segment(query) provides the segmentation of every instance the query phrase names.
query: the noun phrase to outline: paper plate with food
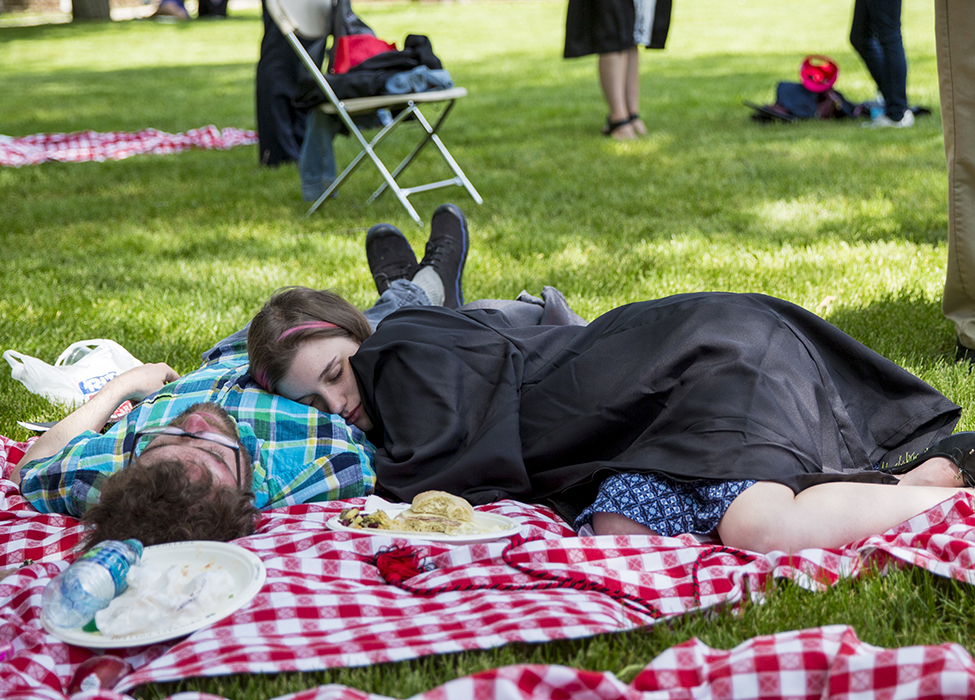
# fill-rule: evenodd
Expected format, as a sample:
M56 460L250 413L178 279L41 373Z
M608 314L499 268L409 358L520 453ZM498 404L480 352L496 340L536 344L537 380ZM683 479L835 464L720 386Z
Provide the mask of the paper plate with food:
M431 541L458 544L484 542L504 538L518 533L521 527L519 523L505 516L477 511L464 499L442 491L427 491L417 495L411 504L394 504L375 497L370 497L362 508L347 508L326 523L329 530L401 537L413 540Z
M267 572L262 561L253 553L235 544L212 541L187 541L145 547L140 563L129 569L127 590L115 598L108 607L96 613L94 621L83 628L69 629L55 627L42 614L42 624L49 633L67 643L89 648L126 648L153 644L187 635L221 621L249 603L263 587Z

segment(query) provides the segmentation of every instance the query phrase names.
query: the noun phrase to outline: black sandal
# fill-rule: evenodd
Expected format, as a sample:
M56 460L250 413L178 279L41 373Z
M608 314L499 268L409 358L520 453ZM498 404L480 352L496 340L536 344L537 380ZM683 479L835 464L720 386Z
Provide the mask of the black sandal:
M880 470L890 474L902 474L910 471L925 461L934 457L942 457L948 459L959 469L959 474L955 476L968 488L975 488L975 432L960 432L943 439L925 452L904 464Z
M629 119L630 123L640 122L641 128L638 128L636 124L634 124L634 130L638 136L642 136L646 135L647 131L646 125L642 123L639 113L629 113Z
M632 115L626 119L616 122L611 121L611 118L608 117L606 123L602 129L603 136L611 136L614 132L623 127L630 124L633 118Z

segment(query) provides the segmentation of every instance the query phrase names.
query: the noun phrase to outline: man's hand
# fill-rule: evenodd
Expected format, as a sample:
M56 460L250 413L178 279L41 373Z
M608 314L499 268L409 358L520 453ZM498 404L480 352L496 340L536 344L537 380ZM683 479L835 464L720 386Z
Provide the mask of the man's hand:
M100 431L118 407L128 400L136 402L157 391L166 384L179 378L178 374L165 363L150 363L129 370L117 376L104 385L89 401L62 420L45 433L29 448L13 471L11 478L18 485L21 480L20 468L31 461L53 456L61 450L75 437L85 431Z
M96 396L100 396L106 391L116 397L118 402L112 411L127 400L137 402L160 389L167 384L179 378L178 374L165 363L150 363L133 368L117 376L111 380L100 390Z

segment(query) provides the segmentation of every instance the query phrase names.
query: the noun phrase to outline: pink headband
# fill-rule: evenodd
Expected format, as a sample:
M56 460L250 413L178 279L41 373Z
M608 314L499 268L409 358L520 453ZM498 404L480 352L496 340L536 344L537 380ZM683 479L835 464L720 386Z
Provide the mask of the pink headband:
M285 331L278 337L277 342L281 341L285 338L294 333L301 330L317 328L338 328L337 324L321 321L316 322L311 322L295 326Z
M337 324L321 321L316 322L310 322L293 327L285 331L278 337L277 342L279 342L288 336L300 330L319 328L338 328ZM253 380L257 382L265 391L270 391L267 373L262 369L256 369L251 375Z

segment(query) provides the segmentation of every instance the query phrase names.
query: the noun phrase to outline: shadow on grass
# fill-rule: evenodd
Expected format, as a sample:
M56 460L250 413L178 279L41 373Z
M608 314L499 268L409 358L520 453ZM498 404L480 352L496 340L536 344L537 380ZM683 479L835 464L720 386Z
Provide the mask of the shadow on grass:
M592 67L526 52L491 62L469 62L456 66L457 81L471 89L445 128L444 139L485 199L534 234L524 239L524 253L555 253L579 238L599 237L609 246L689 234L747 246L800 245L825 238L851 242L894 241L935 244L944 239L943 163L939 126L934 118L905 133L876 133L845 122L761 126L751 122L740 100L769 101L779 80L790 79L795 56L784 54L717 55L647 59L643 75L644 116L651 133L639 142L621 145L599 136L604 107ZM94 177L76 177L83 165L47 165L43 178L0 177L0 183L17 203L1 217L13 229L26 220L41 228L63 222L118 223L120 214L136 225L170 211L204 219L222 207L240 207L257 221L273 224L283 215L301 216L297 174L292 167L268 173L258 168L253 147L232 152L158 157L139 156L123 162L97 165ZM112 71L75 70L46 76L6 76L0 83L22 105L0 108L8 130L21 133L80 130L133 130L148 127L177 132L207 124L253 126L253 62L203 66L140 68ZM359 206L380 182L367 163L344 185L341 200L328 208L330 217L361 216ZM76 37L100 31L96 26L18 28L24 35L64 32ZM422 194L424 210L447 199L466 200L466 194ZM337 140L338 162L347 162L355 151L349 139ZM431 158L413 166L420 176L442 166ZM377 218L398 210L396 203L374 205ZM533 56L536 69L525 72L518 62ZM518 76L499 88L498 74Z
M933 360L953 358L955 339L950 325L941 313L940 300L932 301L917 293L906 292L899 295L886 297L862 307L843 306L823 315L827 320L855 338L868 347L900 364L931 364ZM907 333L891 333L894 328L911 330Z
M136 68L125 70L71 70L46 76L26 75L3 77L0 81L5 93L3 128L6 135L19 136L35 133L85 131L137 131L146 127L168 131L182 131L211 124L252 129L254 125L254 91L255 63L242 63L199 66Z

